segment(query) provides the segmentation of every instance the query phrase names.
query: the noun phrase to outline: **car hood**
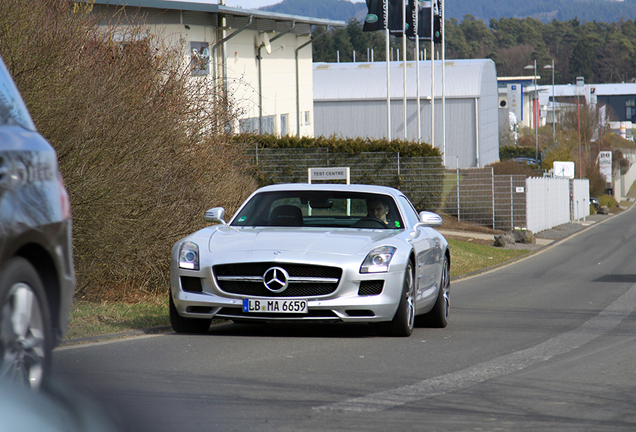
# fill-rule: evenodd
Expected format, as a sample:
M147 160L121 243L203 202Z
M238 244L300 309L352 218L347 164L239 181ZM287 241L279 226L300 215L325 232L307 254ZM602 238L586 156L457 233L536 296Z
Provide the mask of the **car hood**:
M287 252L328 254L339 255L354 255L361 252L366 253L371 244L385 240L400 234L400 230L378 230L339 228L334 229L318 228L286 228L258 227L238 228L227 226L221 226L212 234L209 244L210 251L227 253L238 252L283 251Z

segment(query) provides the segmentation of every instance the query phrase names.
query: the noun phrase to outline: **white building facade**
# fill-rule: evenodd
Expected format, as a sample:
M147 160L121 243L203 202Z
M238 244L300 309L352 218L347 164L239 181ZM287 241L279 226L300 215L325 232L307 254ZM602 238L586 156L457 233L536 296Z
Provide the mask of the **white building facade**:
M107 17L139 16L159 35L171 43L185 45L187 54L184 60L192 65L199 65L192 73L195 79L207 79L225 89L240 116L236 128L238 132L257 132L283 135L314 136L313 90L311 29L316 25L328 28L346 26L344 22L228 7L209 0L190 1L138 0L95 0L94 11Z

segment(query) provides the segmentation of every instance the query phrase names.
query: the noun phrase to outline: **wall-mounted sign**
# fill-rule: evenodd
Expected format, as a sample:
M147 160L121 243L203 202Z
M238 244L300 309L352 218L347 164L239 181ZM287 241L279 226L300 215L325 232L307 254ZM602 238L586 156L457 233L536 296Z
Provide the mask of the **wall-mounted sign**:
M612 151L603 151L599 153L599 170L600 174L604 177L607 184L612 182Z

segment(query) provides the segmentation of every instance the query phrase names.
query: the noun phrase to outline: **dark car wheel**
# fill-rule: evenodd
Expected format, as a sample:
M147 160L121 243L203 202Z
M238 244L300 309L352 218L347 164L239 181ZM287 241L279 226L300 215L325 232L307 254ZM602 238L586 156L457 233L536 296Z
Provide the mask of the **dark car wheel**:
M450 264L446 256L444 259L440 281L440 287L435 305L429 313L416 317L415 324L419 327L428 327L443 328L447 326L450 306Z
M25 259L18 257L8 261L0 270L0 379L7 380L11 382L21 382L35 389L40 388L50 368L53 339L50 314L47 301L42 283L35 268Z
M206 319L186 318L179 315L174 304L171 293L169 293L169 308L171 325L174 331L178 333L204 333L209 330L212 319Z
M410 261L405 272L402 297L395 315L392 321L378 324L378 330L380 334L387 336L407 337L411 335L414 327L415 311L415 288L413 276L413 267Z

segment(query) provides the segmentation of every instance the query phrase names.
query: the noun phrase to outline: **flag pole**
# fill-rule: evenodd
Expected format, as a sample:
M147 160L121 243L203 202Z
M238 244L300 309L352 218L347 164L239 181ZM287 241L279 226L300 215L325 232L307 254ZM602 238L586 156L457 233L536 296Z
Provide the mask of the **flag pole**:
M431 18L431 146L435 148L434 123L435 119L434 110L434 92L435 88L434 83L434 58L435 54L434 47L434 19L433 0L431 0L431 10L430 14Z
M403 51L403 106L404 128L404 141L408 141L407 128L407 67L406 56L407 52L406 35L406 25L407 19L406 12L407 10L406 5L406 1L402 0L402 4L403 8L402 10L403 24L402 28L403 34L402 33Z
M387 138L390 143L391 140L391 119L390 96L390 61L389 57L390 51L389 37L388 18L388 6L386 11L386 25L385 32L386 64L386 68L387 90ZM389 0L383 0L386 2Z
M446 167L446 138L445 131L446 133L445 112L446 114L445 105L445 13L445 9L442 0L438 0L441 10L441 33L442 39L441 43L442 57L442 115L443 137L442 154L443 152L443 163Z
M420 73L419 68L420 64L419 41L419 0L415 0L415 27L414 32L416 41L415 46L416 72L416 82L417 90L416 88L417 110L417 122L418 128L417 137L418 143L421 143L421 130L420 95Z

